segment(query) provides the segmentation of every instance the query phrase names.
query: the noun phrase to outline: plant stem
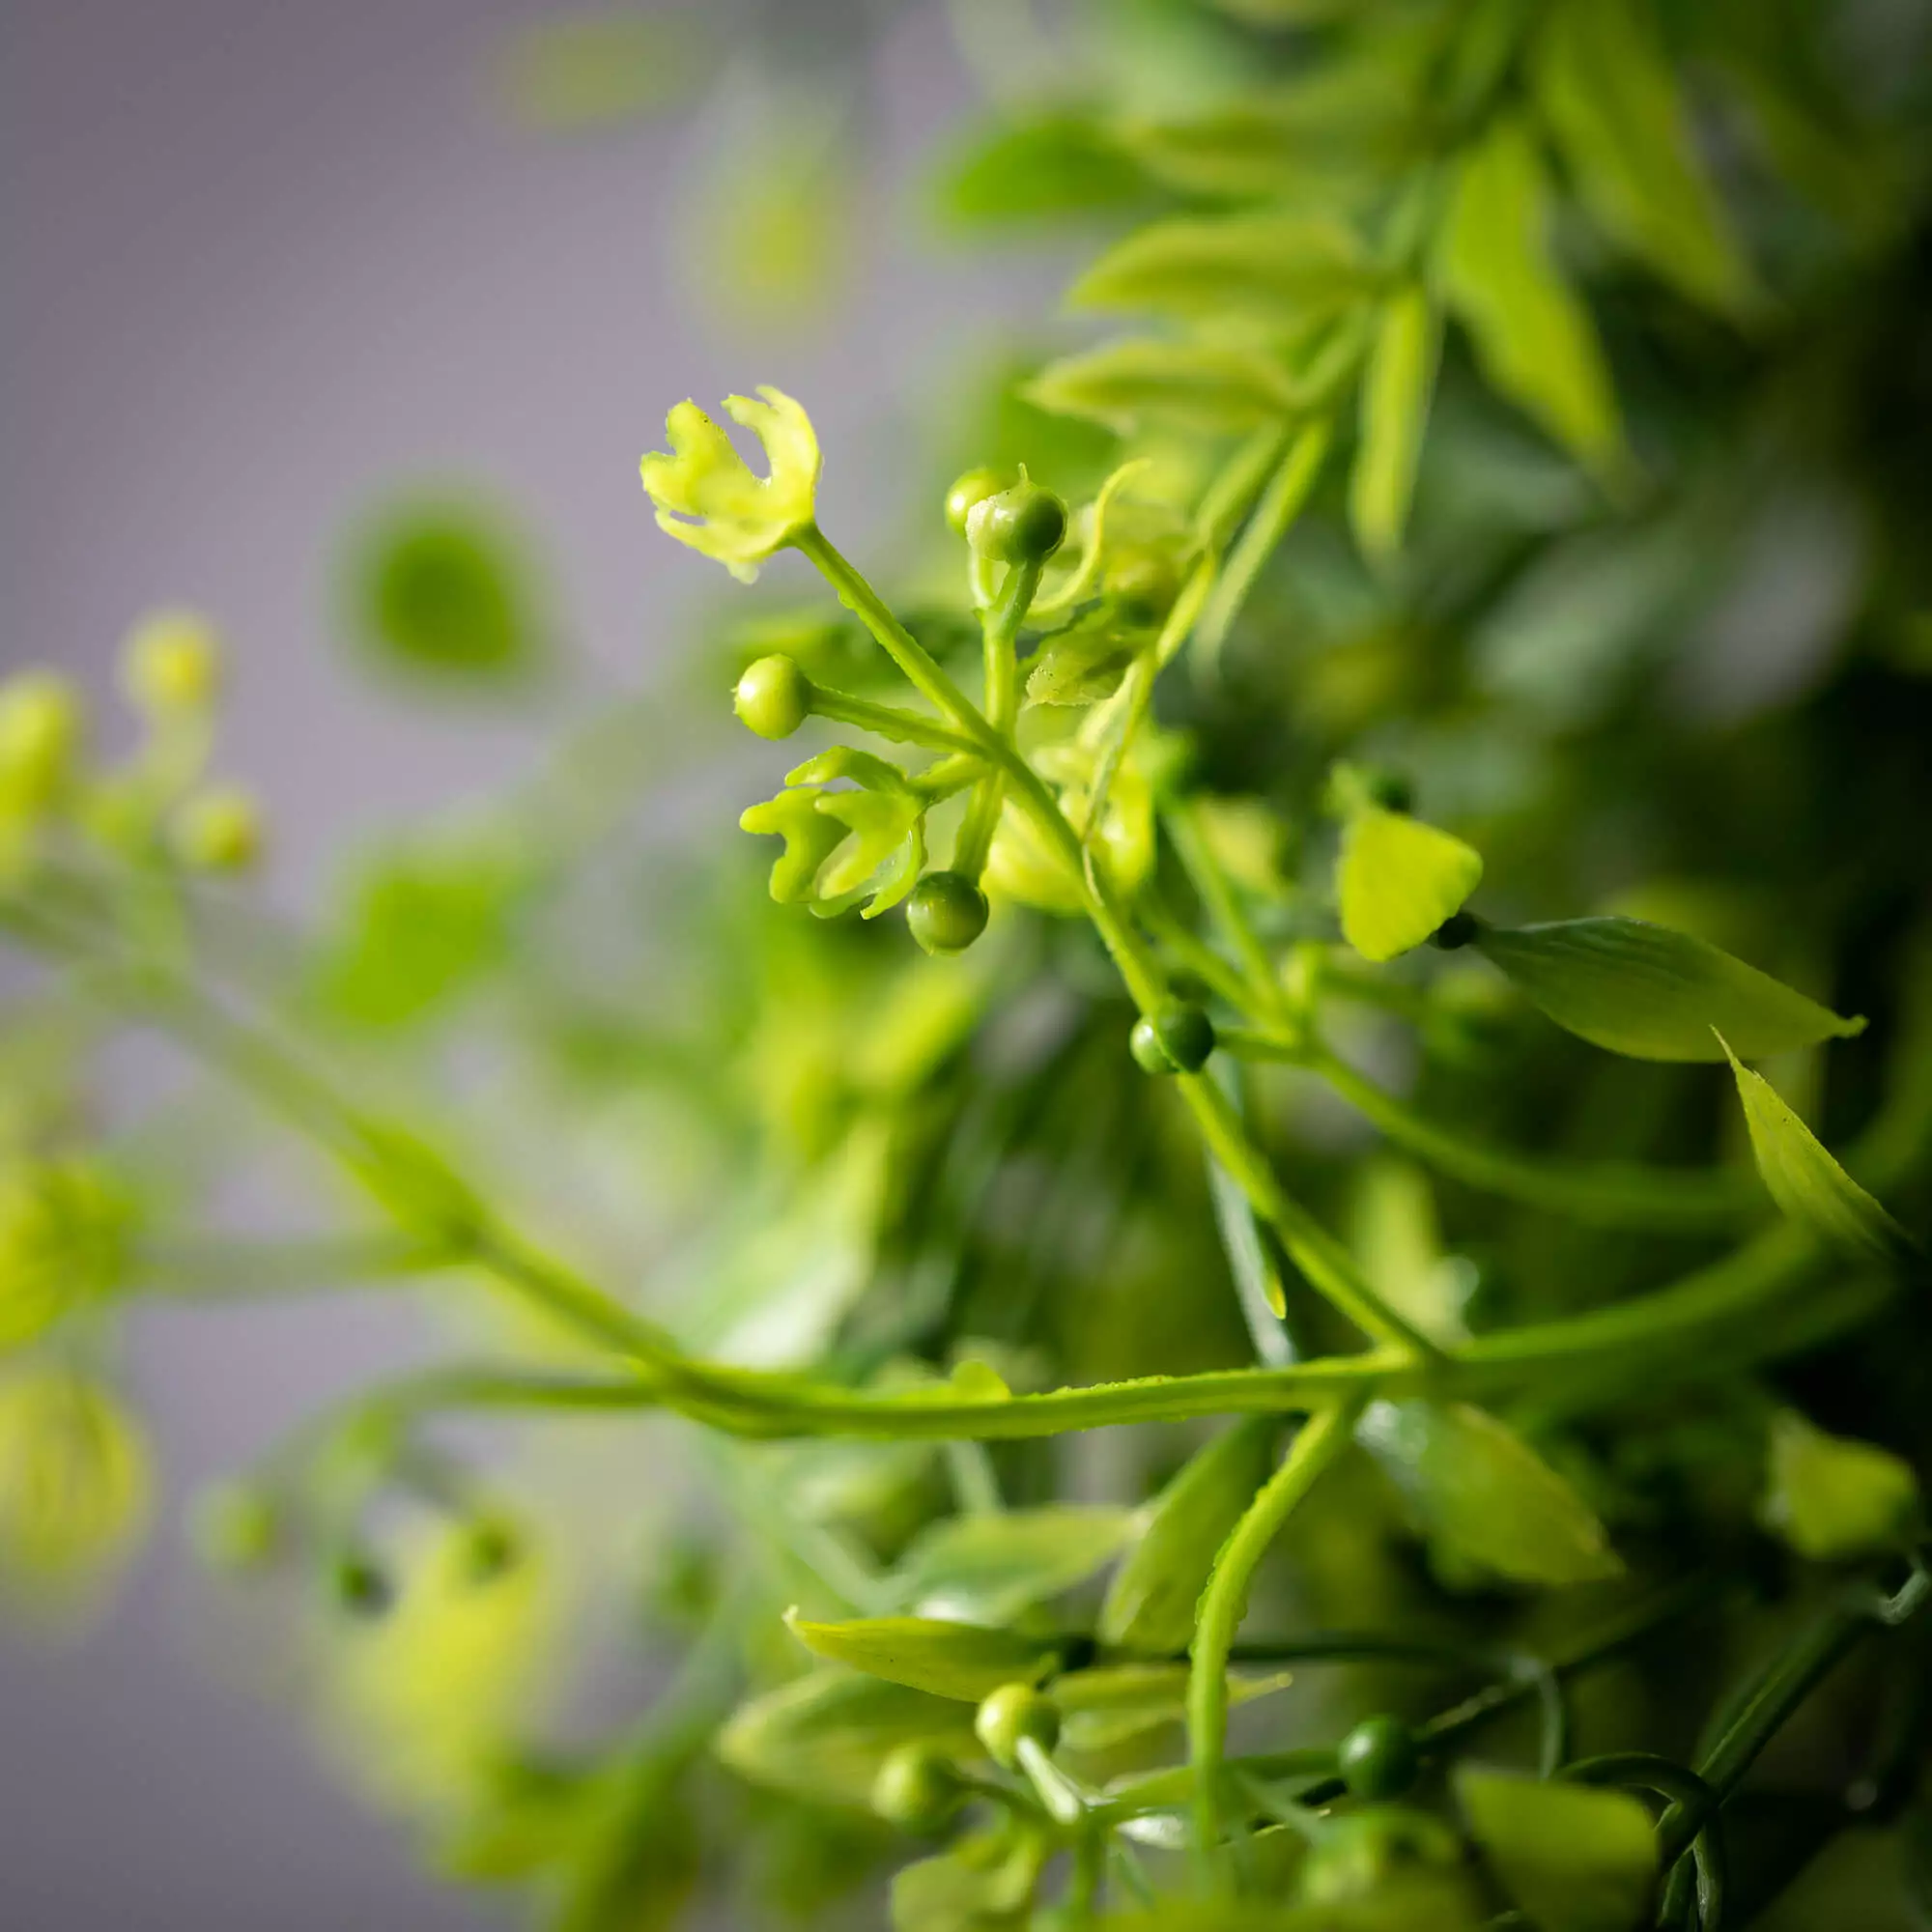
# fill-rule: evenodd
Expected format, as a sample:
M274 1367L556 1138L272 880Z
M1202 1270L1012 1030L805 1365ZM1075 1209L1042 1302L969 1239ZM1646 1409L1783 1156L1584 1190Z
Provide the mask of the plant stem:
M1036 559L1009 567L997 598L983 620L984 709L990 727L1010 742L1017 716L1017 640L1020 627L1038 588L1043 564ZM976 884L982 872L1000 814L1004 789L1004 775L996 768L980 780L955 843L952 868Z
M1194 1777L1193 1809L1197 1851L1205 1858L1220 1840L1219 1786L1225 1751L1228 1711L1226 1678L1230 1652L1246 1610L1255 1570L1290 1517L1346 1443L1362 1404L1345 1398L1311 1415L1295 1437L1283 1463L1259 1492L1218 1555L1199 1605L1187 1695L1187 1726Z
M891 741L917 745L926 749L979 758L981 754L977 744L939 722L899 707L854 696L815 684L811 687L810 713L860 728Z

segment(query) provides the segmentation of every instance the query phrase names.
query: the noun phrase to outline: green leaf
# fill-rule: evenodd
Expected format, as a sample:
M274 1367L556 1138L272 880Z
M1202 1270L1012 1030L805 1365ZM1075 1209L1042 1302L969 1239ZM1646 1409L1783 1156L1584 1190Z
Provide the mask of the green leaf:
M1054 219L1117 208L1145 199L1151 185L1146 171L1094 120L1077 114L1055 113L1015 125L1001 124L975 131L963 151L943 167L937 197L942 216L964 227Z
M755 834L779 836L784 840L784 849L771 870L769 891L778 903L799 903L811 898L821 867L847 836L850 828L818 810L819 793L813 788L788 789L770 800L749 808L739 816L740 829Z
M1090 705L1111 696L1118 688L1146 639L1123 637L1118 622L1102 612L1055 635L1042 646L1030 668L1025 689L1028 703L1055 706Z
M1339 222L1313 216L1256 214L1208 219L1184 217L1152 224L1128 236L1100 258L1072 288L1067 298L1073 306L1154 312L1191 318L1252 317L1263 321L1300 324L1326 319L1361 300L1377 280L1373 264L1356 237Z
M1178 1662L1101 1665L1058 1679L1053 1686L1053 1698L1063 1717L1063 1742L1067 1748L1093 1752L1110 1750L1162 1725L1179 1721L1185 1716L1189 1665ZM1293 1675L1286 1670L1245 1677L1230 1672L1226 1685L1230 1709L1288 1687Z
M1373 559L1387 559L1399 550L1407 519L1439 353L1440 317L1426 292L1419 285L1401 292L1384 306L1362 386L1360 438L1350 485L1350 516L1362 551Z
M1153 1500L1142 1534L1114 1578L1099 1614L1097 1633L1104 1645L1156 1654L1183 1652L1193 1636L1196 1605L1219 1550L1268 1475L1277 1426L1273 1418L1256 1417L1236 1423L1197 1453Z
M1104 1506L1054 1505L1032 1509L971 1515L939 1521L918 1536L899 1561L893 1579L898 1602L927 1617L998 1625L1075 1586L1114 1560L1132 1532L1135 1517L1125 1509Z
M1863 1031L1863 1018L1845 1018L1703 941L1646 922L1604 916L1510 929L1484 927L1473 943L1554 1022L1596 1045L1629 1057L1660 1061L1720 1062L1726 1053L1718 1034L1742 1057L1754 1058Z
M1551 195L1543 161L1523 122L1507 116L1468 154L1460 171L1439 255L1440 279L1447 302L1469 331L1488 379L1582 460L1600 469L1610 466L1621 452L1621 436L1610 378L1590 314L1561 273L1548 244Z
M970 1713L957 1701L830 1664L741 1705L721 1730L715 1746L721 1760L749 1779L814 1801L867 1806L880 1764L898 1746L923 1741L967 1756L978 1752Z
M891 1922L895 1932L999 1932L999 1928L1021 1926L1027 1919L1048 1849L1037 1833L1007 1827L959 1841L940 1855L903 1867L892 1881Z
M1470 1766L1458 1771L1457 1795L1473 1835L1507 1892L1543 1932L1634 1932L1652 1903L1658 1877L1657 1838L1648 1808L1629 1792L1562 1781L1540 1781L1523 1776Z
M1536 99L1559 145L1583 202L1605 231L1694 300L1721 312L1746 313L1756 303L1755 282L1692 146L1689 119L1673 73L1644 14L1632 0L1564 0L1549 10L1534 46L1532 77Z
M1586 1503L1514 1433L1492 1415L1470 1405L1406 1400L1372 1404L1357 1426L1356 1435L1402 1495L1419 1528L1445 1551L1518 1583L1562 1585L1609 1578L1623 1570L1601 1523Z
M486 685L521 681L540 668L550 651L535 570L526 546L497 510L468 498L434 496L405 498L384 507L352 536L343 571L346 611L351 633L382 667L443 684Z
M1793 1409L1782 1409L1773 1419L1767 1443L1766 1491L1759 1512L1765 1526L1809 1561L1841 1562L1894 1548L1906 1539L1921 1517L1920 1492L1915 1471L1904 1460L1874 1444L1828 1435Z
M1368 960L1384 961L1422 943L1462 907L1482 878L1484 863L1477 852L1455 837L1411 816L1365 804L1350 811L1343 829L1337 870L1337 890L1343 933L1352 948Z
M1769 1193L1785 1215L1833 1244L1852 1251L1886 1257L1913 1244L1909 1236L1877 1201L1854 1180L1763 1076L1744 1066L1719 1035L1719 1041L1729 1059L1744 1108L1756 1166Z
M1126 435L1151 422L1210 434L1248 430L1292 414L1301 400L1295 385L1281 362L1260 352L1216 345L1131 337L1051 362L1022 388L1023 397L1045 411L1088 418Z
M976 1702L1006 1682L1038 1683L1057 1665L1061 1654L1055 1645L998 1629L922 1617L904 1616L820 1623L802 1620L793 1609L784 1618L794 1636L813 1654L887 1681L944 1697Z

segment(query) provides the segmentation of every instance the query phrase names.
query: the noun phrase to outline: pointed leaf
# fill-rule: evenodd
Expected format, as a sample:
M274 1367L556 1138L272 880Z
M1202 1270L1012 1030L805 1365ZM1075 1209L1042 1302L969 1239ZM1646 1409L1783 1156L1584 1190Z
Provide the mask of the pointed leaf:
M1197 1453L1156 1497L1141 1537L1116 1576L1101 1607L1097 1628L1100 1640L1110 1646L1157 1654L1183 1652L1193 1636L1196 1605L1221 1548L1268 1475L1276 1425L1272 1418L1260 1417L1238 1422Z
M1179 1662L1101 1665L1055 1681L1053 1698L1063 1717L1063 1741L1068 1748L1093 1752L1109 1750L1164 1724L1179 1721L1185 1716L1189 1665ZM1228 1673L1227 1692L1230 1709L1288 1687L1293 1674L1284 1670L1248 1677Z
M1725 1045L1744 1109L1757 1169L1771 1196L1784 1214L1834 1245L1854 1251L1886 1257L1913 1244L1904 1230L1842 1167L1763 1076L1745 1066Z
M1447 302L1469 331L1488 379L1584 461L1603 468L1617 455L1621 438L1609 376L1589 312L1564 278L1548 244L1551 193L1543 163L1527 128L1517 119L1504 117L1469 154L1461 169L1440 253L1441 279Z
M1111 1562L1132 1534L1133 1513L1118 1507L1057 1505L1034 1509L965 1516L937 1523L917 1538L902 1557L894 1577L898 1601L924 1616L999 1624L1075 1586Z
M1562 1781L1541 1781L1510 1773L1466 1766L1456 1776L1457 1794L1473 1835L1507 1892L1543 1932L1635 1932L1652 1901L1658 1878L1657 1837L1647 1806L1628 1792Z
M1809 1561L1831 1562L1861 1558L1899 1546L1908 1536L1921 1516L1919 1485L1910 1464L1878 1445L1829 1435L1793 1410L1784 1409L1774 1418L1767 1444L1767 1490L1759 1512L1766 1526Z
M1354 950L1370 960L1384 961L1420 944L1461 908L1483 877L1481 855L1458 838L1411 816L1366 805L1350 813L1344 827L1337 874L1337 889L1343 933Z
M1155 223L1135 231L1102 256L1071 289L1068 302L1081 307L1150 311L1183 317L1251 316L1265 321L1302 323L1327 318L1358 301L1375 285L1374 266L1357 238L1341 223L1317 217L1270 213L1215 218L1180 218Z
M1371 558L1383 559L1398 552L1407 519L1439 353L1440 318L1425 291L1418 285L1405 291L1386 303L1372 350L1362 388L1360 439L1350 485L1350 514L1360 547Z
M1613 1577L1623 1570L1600 1521L1582 1498L1514 1433L1490 1413L1469 1405L1409 1400L1371 1404L1357 1426L1356 1435L1401 1493L1419 1528L1446 1551L1510 1579L1530 1584L1562 1585Z
M804 1621L792 1609L784 1618L793 1634L813 1654L888 1681L943 1697L977 1702L1003 1684L1017 1681L1037 1683L1058 1664L1060 1653L1055 1645L984 1626L908 1616L820 1623Z
M1714 946L1665 927L1617 916L1553 923L1514 929L1484 927L1473 943L1551 1019L1588 1041L1629 1057L1663 1061L1721 1061L1725 1053L1717 1033L1740 1055L1750 1059L1863 1031L1863 1018L1844 1018Z
M1215 345L1131 337L1050 363L1023 388L1025 398L1044 411L1089 418L1127 435L1146 423L1172 424L1206 433L1236 432L1280 419L1297 408L1300 394L1281 363L1261 352Z
M1629 0L1565 0L1550 9L1534 46L1532 79L1538 104L1553 132L1581 197L1603 228L1695 301L1730 313L1747 312L1756 298L1753 279L1692 145L1689 121L1675 77L1643 12Z

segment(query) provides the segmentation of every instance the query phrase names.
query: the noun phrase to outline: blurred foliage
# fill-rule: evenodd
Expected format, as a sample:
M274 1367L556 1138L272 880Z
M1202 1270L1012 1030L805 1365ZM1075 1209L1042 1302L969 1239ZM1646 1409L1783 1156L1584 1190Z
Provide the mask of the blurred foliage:
M160 611L128 640L136 748L109 763L80 694L38 671L0 688L0 925L47 969L6 1013L0 1055L0 1576L43 1609L104 1582L142 1526L149 1478L118 1348L124 1309L165 1296L420 1283L450 1354L294 1431L198 1512L197 1536L349 1771L454 1881L514 1887L559 1932L724 1922L1374 1932L1932 1924L1932 1625L1922 1490L1932 1453L1932 855L1926 840L1932 492L1932 16L1918 0L1151 0L1035 10L1013 1L953 10L988 118L944 140L926 208L956 233L1061 237L1071 297L1032 355L930 385L962 478L947 501L892 473L911 508L884 595L818 528L816 432L779 391L725 406L770 459L755 467L690 402L643 479L670 534L742 576L796 548L837 593L796 603L760 585L703 625L684 687L608 706L498 802L361 853L311 926L270 919L237 881L262 832L251 801L213 780L224 659L204 619ZM855 14L805 50L795 22L751 11L542 22L506 51L500 78L526 126L599 128L689 96L710 143L689 243L726 308L788 326L843 291L864 167L867 44ZM532 563L500 517L455 498L400 499L353 537L346 604L371 662L446 689L518 687L554 649ZM729 683L759 738L799 737L735 794L754 841L693 838L687 784ZM96 1059L128 1025L156 1029L249 1106L173 1096L140 1120L95 1100ZM313 1151L285 1229L242 1231L222 1197L272 1172L262 1105Z

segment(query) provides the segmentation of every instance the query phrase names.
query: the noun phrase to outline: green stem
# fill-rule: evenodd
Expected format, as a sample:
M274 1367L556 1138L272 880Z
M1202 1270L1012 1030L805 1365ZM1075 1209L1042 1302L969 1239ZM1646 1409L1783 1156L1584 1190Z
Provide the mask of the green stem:
M926 749L978 758L981 753L974 742L941 723L903 708L855 696L813 684L809 706L812 714L860 728L890 741L917 745Z
M1190 801L1178 805L1167 816L1168 831L1186 873L1211 918L1239 959L1246 978L1247 999L1239 1004L1282 1023L1290 1018L1285 993L1270 958L1202 829L1198 806Z
M1361 1403L1344 1399L1309 1416L1281 1464L1260 1491L1223 1547L1202 1595L1198 1610L1187 1694L1189 1754L1194 1773L1193 1810L1197 1850L1205 1857L1219 1843L1221 1834L1219 1792L1225 1750L1228 1715L1226 1675L1232 1647L1248 1605L1253 1578L1258 1566L1291 1516L1348 1441Z
M983 620L984 709L988 724L1003 739L1011 741L1018 711L1017 642L1020 627L1037 590L1043 567L1042 561L1030 561L1009 567L997 598ZM952 868L976 884L983 870L1000 814L1004 791L1004 775L996 768L980 780L956 841Z

